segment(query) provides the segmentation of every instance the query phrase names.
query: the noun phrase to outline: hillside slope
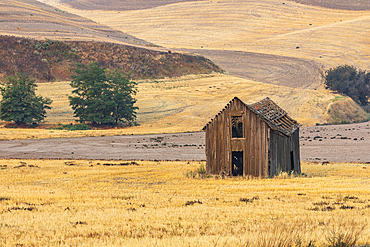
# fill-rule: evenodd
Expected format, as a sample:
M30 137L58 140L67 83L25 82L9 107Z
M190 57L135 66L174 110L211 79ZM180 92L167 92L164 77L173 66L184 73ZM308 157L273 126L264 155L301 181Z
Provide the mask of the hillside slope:
M125 43L140 45L150 45L149 43L133 36L92 21L82 17L59 9L34 0L0 0L0 35L9 35L25 37L31 37L39 39L49 38L63 40L88 40Z
M187 55L178 53L160 52L131 46L108 43L91 42L75 41L65 42L49 40L44 41L4 36L0 36L0 78L6 76L12 75L16 72L27 73L31 75L40 81L69 80L75 68L75 63L82 63L87 64L93 61L97 62L109 68L118 69L125 73L129 74L132 79L155 79L169 77L176 77L191 74L205 74L213 72L222 72L222 69L204 57Z

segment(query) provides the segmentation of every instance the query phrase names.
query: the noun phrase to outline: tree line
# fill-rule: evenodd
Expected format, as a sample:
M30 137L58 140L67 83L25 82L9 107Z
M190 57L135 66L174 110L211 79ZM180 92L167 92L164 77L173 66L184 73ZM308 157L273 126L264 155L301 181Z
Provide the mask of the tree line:
M354 101L362 106L369 106L370 88L370 72L367 72L348 65L340 65L340 66L327 70L325 74L325 82L326 88L330 89L341 94L351 97Z
M89 123L94 126L99 125L115 125L119 123L132 123L136 118L136 112L139 108L133 105L137 102L134 96L136 93L136 82L129 79L128 76L117 70L110 71L95 62L87 65L78 64L74 75L71 76L72 80L70 84L73 89L72 94L69 98L70 105L74 111L74 117L78 118L80 123ZM6 77L4 82L0 89L2 99L0 102L0 119L6 121L13 122L17 125L32 124L37 124L44 120L46 116L46 109L51 109L50 105L52 102L49 98L37 96L36 91L37 86L35 80L26 74L17 74L14 76Z

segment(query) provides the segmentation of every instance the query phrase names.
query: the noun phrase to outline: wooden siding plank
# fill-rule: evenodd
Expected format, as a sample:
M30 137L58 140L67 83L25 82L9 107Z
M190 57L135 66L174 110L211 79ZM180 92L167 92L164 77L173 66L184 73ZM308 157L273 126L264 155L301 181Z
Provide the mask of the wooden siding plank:
M262 169L261 162L261 158L262 150L261 145L262 138L261 121L262 121L261 119L257 119L256 124L256 168L257 176L260 177L261 177L262 173L261 167Z
M219 174L220 170L220 149L219 145L220 141L219 122L219 116L217 116L215 123L215 147L216 151L215 164L215 174Z
M255 114L251 114L250 125L250 132L251 136L250 141L250 154L251 152L250 159L250 175L255 176L254 165L255 167L255 161L254 156L255 152L254 148L255 148L254 142L255 136L255 132L253 131L255 128L254 122L255 118Z
M283 144L282 140L281 135L277 134L276 136L277 140L277 160L277 174L282 171L283 158L284 152L283 148Z
M212 166L211 171L213 175L215 172L215 155L216 157L215 151L216 153L215 146L215 131L216 131L214 127L215 123L214 120L211 125L212 132L210 136L211 138L210 142L212 150L211 153L211 163L212 161L211 166Z
M228 168L227 155L228 157L227 150L227 141L228 137L227 124L227 114L224 110L223 117L223 144L222 142L223 147L223 151L224 153L222 157L221 157L223 161L223 170L225 175L228 175Z
M220 114L219 121L219 142L218 144L220 148L220 154L219 158L220 162L220 169L219 174L223 174L224 170L224 161L223 163L224 157L224 137L224 114Z
M265 125L265 129L266 131L265 136L266 134L265 143L265 176L268 177L269 175L269 150L270 134L269 129L266 123Z
M251 152L250 147L251 147L250 143L251 139L251 128L250 124L251 114L252 114L250 110L248 109L246 109L246 127L245 125L246 137L245 148L246 152L245 157L245 169L246 175L250 175L251 173L250 169L251 163L250 156L251 158Z
M261 160L260 164L261 168L261 177L265 177L266 176L265 171L265 152L266 146L265 148L266 140L266 129L263 121L261 121L261 137L262 135L261 142Z

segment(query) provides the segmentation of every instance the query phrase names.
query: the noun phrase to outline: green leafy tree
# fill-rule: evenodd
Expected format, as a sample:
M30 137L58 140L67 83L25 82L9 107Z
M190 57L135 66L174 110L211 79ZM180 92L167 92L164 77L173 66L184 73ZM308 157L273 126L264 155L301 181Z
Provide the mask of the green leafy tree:
M116 70L111 72L106 70L97 63L92 63L88 65L77 64L76 74L72 76L72 81L70 85L75 89L71 92L77 96L70 96L69 99L71 107L74 111L75 117L78 117L81 123L89 122L95 125L99 124L109 125L116 124L120 122L133 122L136 118L136 110L139 109L133 105L137 102L133 97L136 93L136 82L130 80L120 72Z
M42 121L46 116L46 109L51 109L49 105L53 102L50 99L41 97L42 96L36 96L35 92L37 86L34 80L27 75L18 75L6 78L5 83L0 89L2 97L0 108L0 119L7 121L14 121L17 125L33 123L38 123Z

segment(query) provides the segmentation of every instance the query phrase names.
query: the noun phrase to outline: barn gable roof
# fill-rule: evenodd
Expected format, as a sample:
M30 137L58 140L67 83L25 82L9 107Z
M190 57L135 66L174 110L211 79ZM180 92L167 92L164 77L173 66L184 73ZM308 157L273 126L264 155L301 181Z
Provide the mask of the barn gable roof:
M300 127L300 124L295 120L290 117L286 112L270 99L267 97L264 99L255 103L248 105L246 104L237 97L233 97L235 98L229 102L222 111L219 112L207 125L203 127L204 131L210 123L219 115L225 110L226 110L231 103L236 100L240 101L242 103L263 120L268 124L270 128L279 132L285 135L290 136L294 131Z

